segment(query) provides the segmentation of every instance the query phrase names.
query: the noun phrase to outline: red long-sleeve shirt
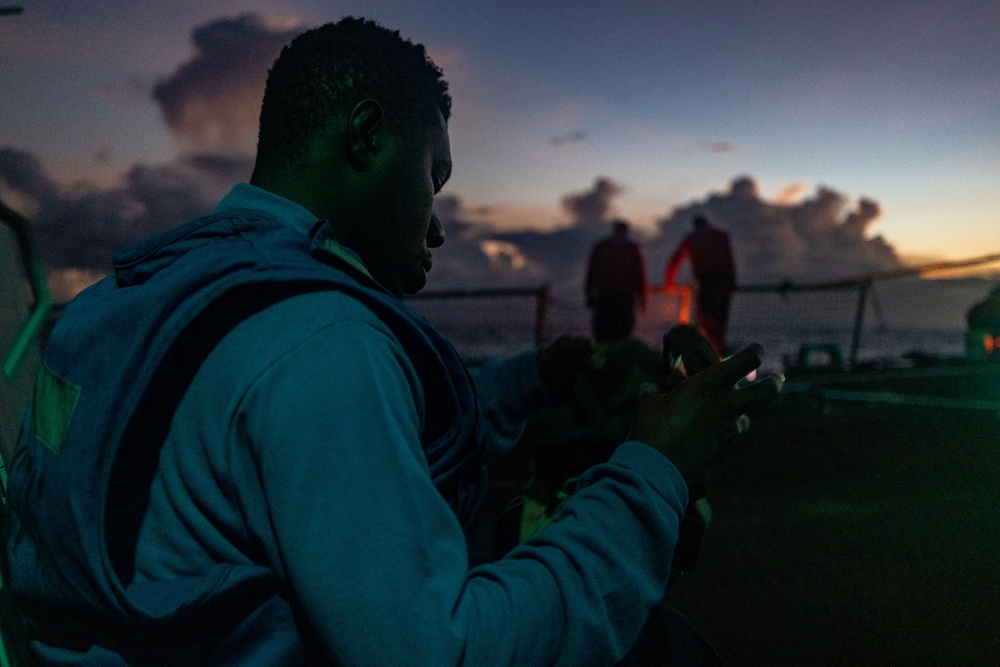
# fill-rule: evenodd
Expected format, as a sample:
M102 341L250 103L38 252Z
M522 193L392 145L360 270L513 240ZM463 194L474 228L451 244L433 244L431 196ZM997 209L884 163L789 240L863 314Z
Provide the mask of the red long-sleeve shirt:
M676 275L682 263L686 258L690 258L695 279L700 281L708 275L735 277L735 269L729 236L726 232L715 228L706 228L689 234L675 251L668 263L665 274L665 285L669 286L675 284Z

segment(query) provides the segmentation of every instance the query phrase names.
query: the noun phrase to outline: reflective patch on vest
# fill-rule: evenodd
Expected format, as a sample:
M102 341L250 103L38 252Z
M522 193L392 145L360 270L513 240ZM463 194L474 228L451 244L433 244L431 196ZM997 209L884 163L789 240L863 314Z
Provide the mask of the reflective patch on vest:
M339 244L334 239L330 238L323 243L324 248L330 252L336 255L366 275L370 275L367 268L359 258Z
M33 430L38 440L56 455L60 453L67 430L74 413L81 391L81 387L55 374L47 365L43 364L39 372L35 388L33 406Z

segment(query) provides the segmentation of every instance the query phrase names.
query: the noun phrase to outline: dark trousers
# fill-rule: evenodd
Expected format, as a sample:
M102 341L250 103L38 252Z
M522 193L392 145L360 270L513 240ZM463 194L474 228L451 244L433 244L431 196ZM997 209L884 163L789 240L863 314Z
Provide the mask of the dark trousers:
M696 324L699 329L712 344L719 356L726 354L725 337L729 316L731 298L734 290L734 282L732 276L706 276L698 280Z
M634 297L631 293L609 292L601 292L597 297L596 302L593 307L593 318L592 325L594 339L600 343L610 342L630 337L635 325L635 302Z

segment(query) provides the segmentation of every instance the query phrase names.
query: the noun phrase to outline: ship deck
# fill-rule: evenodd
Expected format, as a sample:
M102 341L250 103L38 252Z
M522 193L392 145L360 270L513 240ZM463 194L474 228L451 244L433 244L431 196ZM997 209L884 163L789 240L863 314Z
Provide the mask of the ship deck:
M679 582L671 594L672 602L705 633L732 665L1000 665L1000 577L996 576L1000 553L1000 422L993 411L850 401L826 403L814 409L797 406L775 407L754 415L750 431L742 437L737 453L713 470L707 492L715 513L696 569Z

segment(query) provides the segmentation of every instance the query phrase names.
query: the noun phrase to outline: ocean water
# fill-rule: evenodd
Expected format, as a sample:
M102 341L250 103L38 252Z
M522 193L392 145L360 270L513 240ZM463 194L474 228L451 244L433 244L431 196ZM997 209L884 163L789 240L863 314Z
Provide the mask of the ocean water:
M764 370L783 370L797 363L804 347L811 351L805 358L813 364L831 361L825 351L833 350L846 360L850 358L859 306L857 290L790 295L772 294L737 294L732 304L727 340L731 351L757 341L767 350ZM411 305L433 322L471 363L488 356L512 354L534 345L536 341L550 341L562 335L590 336L590 312L581 302L549 296L543 304L532 296L460 297L411 301ZM857 362L905 363L905 358L915 356L956 357L964 354L964 317L958 307L955 316L933 318L910 316L898 298L876 300L869 297L864 304L857 356ZM646 311L638 315L635 336L658 349L663 334L683 318L679 299L670 295L652 294ZM917 305L911 309L918 315L920 300L906 294Z

